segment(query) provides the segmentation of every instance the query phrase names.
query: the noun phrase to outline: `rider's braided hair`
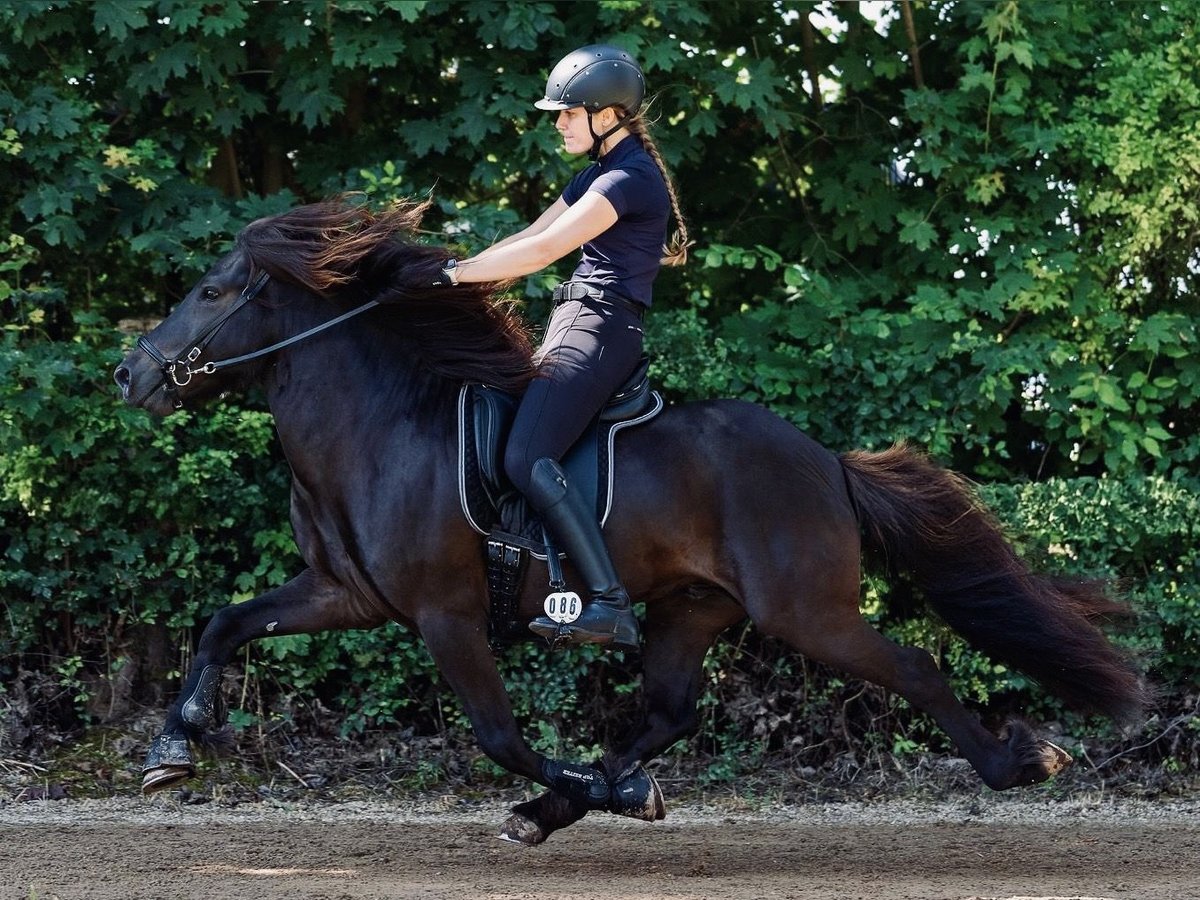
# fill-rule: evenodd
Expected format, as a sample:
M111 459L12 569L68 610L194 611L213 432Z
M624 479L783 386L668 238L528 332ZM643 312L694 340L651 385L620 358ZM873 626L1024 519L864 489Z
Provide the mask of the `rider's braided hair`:
M665 182L677 228L670 240L662 249L663 255L661 262L665 265L678 266L682 265L687 261L688 249L693 242L689 240L687 224L682 215L673 180L657 146L650 133L648 123L641 111L624 122L624 126L638 138L659 169Z

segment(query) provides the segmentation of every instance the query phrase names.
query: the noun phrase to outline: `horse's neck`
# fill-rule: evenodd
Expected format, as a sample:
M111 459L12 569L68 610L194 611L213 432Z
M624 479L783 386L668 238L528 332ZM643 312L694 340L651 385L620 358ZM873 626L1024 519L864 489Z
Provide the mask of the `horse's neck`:
M453 392L455 386L436 383L420 372L408 353L373 344L360 330L348 328L321 340L287 349L270 372L265 383L269 403L285 454L295 473L305 482L333 477L355 459L371 465L386 455L419 453L449 429L450 422L441 422L442 393Z

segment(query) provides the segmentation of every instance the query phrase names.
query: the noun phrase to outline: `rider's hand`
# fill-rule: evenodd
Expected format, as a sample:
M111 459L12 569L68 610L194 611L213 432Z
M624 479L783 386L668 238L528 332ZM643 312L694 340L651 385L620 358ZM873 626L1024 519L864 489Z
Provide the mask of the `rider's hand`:
M457 260L453 258L436 260L420 264L413 269L418 284L422 283L434 286L452 287L458 283L457 274Z

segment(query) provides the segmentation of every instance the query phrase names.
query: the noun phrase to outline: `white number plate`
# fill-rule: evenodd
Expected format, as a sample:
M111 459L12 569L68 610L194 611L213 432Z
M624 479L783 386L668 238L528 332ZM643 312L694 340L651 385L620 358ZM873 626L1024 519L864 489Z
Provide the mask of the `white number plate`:
M578 594L569 591L561 593L553 593L547 596L544 603L544 609L547 616L553 621L559 624L568 624L575 621L582 612L583 604Z

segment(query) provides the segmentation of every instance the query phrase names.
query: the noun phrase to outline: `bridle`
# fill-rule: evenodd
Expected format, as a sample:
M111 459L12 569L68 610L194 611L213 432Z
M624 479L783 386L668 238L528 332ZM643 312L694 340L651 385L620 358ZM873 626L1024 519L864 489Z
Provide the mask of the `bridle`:
M183 401L178 395L178 389L189 384L196 375L212 374L220 370L257 359L301 341L378 305L379 301L373 300L299 334L258 350L239 356L217 361L209 361L195 368L191 368L210 342L233 315L257 297L270 279L269 273L263 272L243 289L236 301L196 336L184 343L191 348L182 356L172 359L157 348L146 335L139 337L136 346L157 363L162 373L160 384L166 383L165 391L177 409L182 407ZM146 396L159 388L157 384Z

